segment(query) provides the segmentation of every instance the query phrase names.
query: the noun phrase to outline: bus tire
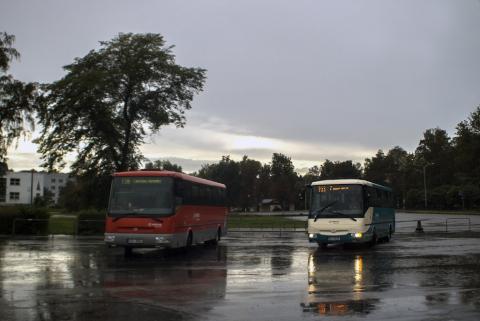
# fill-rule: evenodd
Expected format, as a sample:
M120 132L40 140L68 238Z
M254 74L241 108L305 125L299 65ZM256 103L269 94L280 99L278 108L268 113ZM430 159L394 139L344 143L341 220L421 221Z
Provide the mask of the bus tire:
M124 247L124 256L127 257L131 257L133 254L133 248L128 246Z
M393 227L389 226L389 230L388 234L385 238L385 241L388 242L389 242L392 236L392 228Z

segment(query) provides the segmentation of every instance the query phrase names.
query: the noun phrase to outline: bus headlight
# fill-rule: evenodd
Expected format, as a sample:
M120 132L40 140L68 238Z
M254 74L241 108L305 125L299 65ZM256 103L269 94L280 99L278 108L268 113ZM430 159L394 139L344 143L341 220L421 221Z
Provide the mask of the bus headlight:
M314 238L315 236L315 234L309 234L309 238Z
M115 235L106 235L105 238L105 242L114 242L115 240Z
M156 236L155 238L155 242L158 243L168 243L168 241L165 237L161 236Z
M363 234L364 233L356 232L358 233L354 233L353 236L356 238L362 238Z

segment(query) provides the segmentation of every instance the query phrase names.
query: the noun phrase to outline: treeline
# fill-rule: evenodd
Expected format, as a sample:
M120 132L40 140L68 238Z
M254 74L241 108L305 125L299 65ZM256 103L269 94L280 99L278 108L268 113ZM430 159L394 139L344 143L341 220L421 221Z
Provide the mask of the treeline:
M373 157L365 159L363 164L348 161L338 161L326 160L321 164L312 167L303 175L296 172L290 157L279 153L274 153L270 162L265 164L245 156L240 161L236 161L224 155L218 163L205 164L193 175L224 183L228 186L227 197L229 206L238 210L258 210L262 201L268 199L276 200L282 209L305 209L309 201L304 187L314 181L328 179L353 178L364 179L393 188L396 207L410 209L480 209L480 122L480 106L467 119L457 125L454 137L450 137L445 130L439 128L429 129L425 131L415 151L410 153L397 146L385 152L380 149ZM70 183L63 191L60 198L61 206L74 210L89 207L105 208L107 202L110 177L82 175L78 177L76 183ZM144 169L156 169L182 172L182 167L167 160L159 160L145 163ZM425 203L425 186L427 199Z
M303 209L305 205L305 185L317 180L347 178L361 178L393 188L397 208L421 209L480 209L480 106L468 118L457 125L455 136L450 138L445 130L439 128L429 129L425 131L415 151L410 153L397 146L386 152L379 150L374 157L365 159L364 164L347 161L332 161L327 159L320 165L311 167L306 174L300 175L295 171L291 158L275 152L270 163L263 164L246 156L237 162L224 155L218 163L204 165L195 175L224 183L228 186L228 199L230 206L245 210L257 208L260 202L265 199L276 199L285 210L293 207Z

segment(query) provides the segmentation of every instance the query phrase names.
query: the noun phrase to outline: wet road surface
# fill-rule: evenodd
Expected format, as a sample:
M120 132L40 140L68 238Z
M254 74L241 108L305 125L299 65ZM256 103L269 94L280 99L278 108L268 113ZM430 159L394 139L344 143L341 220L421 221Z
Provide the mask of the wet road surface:
M133 258L124 258L122 249L107 249L102 241L61 237L39 240L0 240L0 317L1 321L60 320L143 320L340 320L480 320L480 235L460 233L438 234L397 234L390 243L381 244L374 248L352 248L336 247L320 250L313 244L309 244L303 234L293 233L281 238L252 233L231 233L216 247L198 246L189 253L169 253L159 250L139 251Z

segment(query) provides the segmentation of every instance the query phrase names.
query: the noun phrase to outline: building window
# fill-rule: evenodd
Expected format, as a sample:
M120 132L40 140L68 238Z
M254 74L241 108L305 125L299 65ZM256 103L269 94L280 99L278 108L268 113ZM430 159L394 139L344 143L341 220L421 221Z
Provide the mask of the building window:
M6 202L6 187L7 179L5 178L0 178L0 202Z
M20 193L18 192L10 192L9 197L10 200L19 200L20 196Z
M20 179L18 178L10 178L10 185L18 185L16 186L20 185Z
M63 183L63 179L59 179L59 183Z
M51 190L55 190L57 188L55 186L51 186Z
M51 178L51 183L55 183L56 181L56 179L55 178Z

